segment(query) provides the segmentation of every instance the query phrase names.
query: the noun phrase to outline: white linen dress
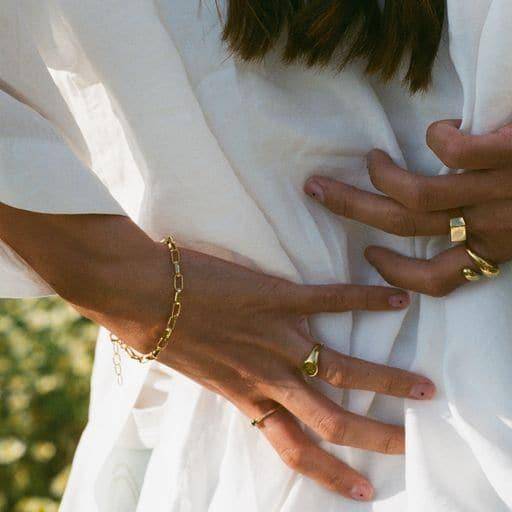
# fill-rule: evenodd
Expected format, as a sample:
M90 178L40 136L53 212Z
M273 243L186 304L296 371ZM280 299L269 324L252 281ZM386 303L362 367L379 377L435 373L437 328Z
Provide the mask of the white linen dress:
M283 67L276 51L259 64L241 63L228 54L220 41L221 23L213 0L0 0L0 201L27 210L56 213L129 213L155 239L172 232L181 243L300 283L384 283L361 254L367 244L385 245L410 256L429 257L448 247L446 238L401 239L334 216L303 194L304 179L318 170L370 191L364 155L375 146L389 152L397 163L428 175L448 172L425 145L425 129L435 119L463 117L463 130L480 134L512 121L512 2L508 0L448 0L448 26L429 93L410 97L397 80L386 85L364 76L362 64L354 64L338 75L332 69L310 70L298 65ZM338 350L373 361L396 364L425 374L436 382L439 395L429 403L381 397L368 392L343 393L315 381L313 385L357 413L406 424L407 455L391 457L322 443L326 448L367 475L377 488L374 503L354 503L287 469L259 431L228 402L160 364L142 367L124 358L125 384L116 385L107 333L101 332L97 345L89 423L82 436L61 510L68 512L138 511L165 512L308 512L316 509L325 512L500 512L512 509L512 283L510 266L505 265L501 279L468 285L442 300L417 295L408 312L320 315L311 323L317 337ZM53 291L4 243L0 247L0 297L49 295ZM131 449L137 454L124 473L112 469Z

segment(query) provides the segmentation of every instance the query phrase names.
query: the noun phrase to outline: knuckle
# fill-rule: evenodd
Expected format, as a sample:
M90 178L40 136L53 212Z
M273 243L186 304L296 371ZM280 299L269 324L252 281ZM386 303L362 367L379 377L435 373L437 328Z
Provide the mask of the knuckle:
M406 206L414 210L421 211L429 211L434 203L435 199L435 195L432 190L427 179L415 179L410 189L407 200L405 200Z
M337 473L331 474L326 478L326 484L328 488L335 490L343 490L347 488L347 476L343 473Z
M510 237L509 233L512 227L512 208L505 210L504 216L499 209L493 210L492 204L485 204L480 207L473 207L464 211L465 218L470 230L470 234L478 237L479 241L488 241L499 236ZM510 191L510 186L507 187ZM504 187L505 191L508 189Z
M339 290L333 287L326 287L322 296L322 303L326 310L327 309L345 310L349 309L349 302L347 296Z
M402 383L402 378L393 371L388 371L381 377L381 384L383 392L386 394L392 395L399 394L400 390L404 388L403 381Z
M400 435L393 433L388 436L385 441L382 452L386 454L394 454L402 452L403 443L403 439Z
M269 366L260 368L254 389L262 395L266 397L284 404L288 404L297 400L297 395L300 394L300 387L303 381L299 375L297 369L289 367L285 361L281 361L269 371Z
M433 270L429 270L426 274L426 279L425 289L428 295L438 298L444 297L448 294L449 290L446 280L441 277L438 273Z
M392 375L388 374L381 376L380 382L380 386L384 394L392 394L392 393L396 387L395 383L395 379Z
M477 214L475 215L470 211L463 212L464 216L472 234L484 234L492 229L495 226L489 226L487 218L482 215Z
M332 361L327 364L325 372L326 372L326 380L334 386L340 388L350 388L349 375L346 369L346 364L342 362L336 361Z
M346 429L345 421L335 415L324 415L319 417L315 423L315 430L326 440L338 444L342 444L345 437Z
M306 459L306 450L300 446L291 445L293 446L287 446L279 451L279 455L285 464L295 471L299 471L303 466Z
M389 226L389 230L391 234L402 236L415 236L416 232L416 225L413 218L407 212L403 211L397 212L391 211L387 213L387 223Z
M374 298L372 294L372 290L369 288L364 288L362 293L361 300L361 308L364 310L368 310L372 309L371 306L375 303Z
M455 169L458 168L463 167L464 146L462 142L462 138L452 138L454 139L447 140L443 143L438 152L438 155L441 160L447 167Z
M349 193L345 193L342 195L340 194L328 201L327 206L335 213L339 215L347 218L351 218L353 214L352 202Z
M291 378L287 379L285 376L284 380L277 378L273 378L267 382L263 383L260 388L264 393L280 402L280 403L287 404L297 400L297 387L291 383Z
M284 280L280 279L276 279L272 278L264 281L259 288L260 296L266 297L271 300L263 301L266 306L274 307L276 303L282 303L283 298L291 295L292 284Z

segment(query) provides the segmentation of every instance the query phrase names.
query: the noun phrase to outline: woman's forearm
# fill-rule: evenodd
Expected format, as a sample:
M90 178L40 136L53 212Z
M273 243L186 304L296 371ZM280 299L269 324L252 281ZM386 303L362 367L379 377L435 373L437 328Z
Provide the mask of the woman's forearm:
M305 358L318 344L307 327L307 318L318 313L341 313L351 310L395 311L408 306L408 295L398 289L347 285L300 285L181 247L180 266L185 280L179 319L172 333L172 341L159 355L159 361L234 403L247 417L258 418L272 409L277 413L267 419L267 436L276 450L293 469L313 478L329 489L356 500L370 500L374 491L367 479L324 451L305 434L296 419L300 420L327 441L392 454L404 451L404 432L402 428L345 412L340 406L309 386L301 372ZM151 240L126 217L100 215L47 215L22 211L2 206L0 210L0 235L59 293L75 305L79 311L107 328L129 345L145 353L155 348L155 343L166 327L173 299L173 270L167 247ZM431 399L436 389L428 379L399 369L378 365L338 353L326 346L316 364L315 376L334 386L359 389L422 400ZM308 461L317 461L314 471Z
M86 301L94 285L108 273L111 267L115 268L116 261L123 252L120 246L136 240L137 244L144 243L146 238L130 219L115 215L65 215L45 214L17 209L0 203L0 237L11 247L60 295L71 300Z
M170 270L166 249L146 235L130 218L118 215L88 214L47 214L18 209L0 203L0 238L5 242L60 295L90 317L99 322L105 317L116 318L122 321L128 312L138 311L149 318L154 318L155 327L148 326L146 335L150 340L166 318L167 310L155 313L154 309L159 299L155 294L163 294L163 286L168 287L168 281L156 287L154 275L167 276ZM125 321L135 321L131 314Z

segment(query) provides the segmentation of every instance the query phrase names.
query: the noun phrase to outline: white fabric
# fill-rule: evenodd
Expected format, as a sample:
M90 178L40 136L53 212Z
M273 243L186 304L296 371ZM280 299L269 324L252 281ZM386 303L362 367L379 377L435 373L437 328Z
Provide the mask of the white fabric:
M511 0L448 0L449 30L436 68L434 86L427 95L408 96L397 81L385 86L364 76L358 64L341 73L283 66L274 54L258 65L241 64L227 55L219 40L220 26L214 0L86 0L0 0L0 75L5 93L0 98L0 201L35 211L124 213L138 211L142 179L144 187L138 222L154 238L173 231L181 243L300 282L323 283L346 281L381 284L381 278L363 261L362 250L368 244L384 245L409 255L429 256L445 248L446 239L403 240L333 216L302 194L303 181L317 169L369 190L364 154L375 146L388 151L397 162L424 173L448 172L424 145L425 128L434 120L463 115L463 129L481 134L512 120ZM373 504L353 503L288 470L263 438L230 403L170 370L158 381L168 386L160 402L162 422L140 495L138 511L170 512L267 511L431 512L505 511L512 508L512 402L507 391L512 388L512 284L509 265L501 279L465 287L444 300L418 296L409 313L321 315L312 323L317 336L336 349L378 362L401 362L432 377L440 392L432 403L403 402L356 391L343 399L352 410L407 424L407 456L389 457L323 444L330 450L370 476L378 491ZM103 330L99 338L93 380L90 420L77 451L70 482L62 506L63 512L99 511L109 500L100 477L147 376L147 369L124 360L125 386L118 388L113 377L110 346ZM2 296L48 294L50 290L10 251L2 245L0 283ZM72 119L80 123L96 171L123 205L123 209L87 168L86 147ZM342 393L317 383L325 393L340 402ZM44 67L49 68L70 108L66 107ZM147 380L143 402L153 396Z

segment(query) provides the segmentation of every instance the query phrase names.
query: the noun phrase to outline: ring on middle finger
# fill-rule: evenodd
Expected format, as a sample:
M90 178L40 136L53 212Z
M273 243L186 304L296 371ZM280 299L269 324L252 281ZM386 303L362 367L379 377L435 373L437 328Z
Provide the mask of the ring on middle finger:
M452 243L466 242L467 238L467 232L466 223L464 217L460 216L461 217L455 217L450 219L450 238Z
M317 375L319 370L319 366L318 362L320 349L324 346L322 345L324 344L318 343L313 346L311 351L303 362L301 368L303 372L306 376L313 377Z

